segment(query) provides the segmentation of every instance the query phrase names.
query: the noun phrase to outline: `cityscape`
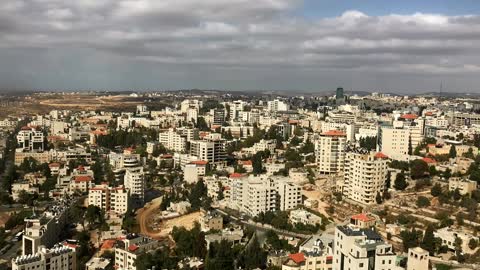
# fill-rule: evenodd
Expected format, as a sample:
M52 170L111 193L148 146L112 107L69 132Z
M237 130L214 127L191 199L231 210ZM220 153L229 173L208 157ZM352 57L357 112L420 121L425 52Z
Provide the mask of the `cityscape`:
M427 270L480 269L480 94L479 85L480 4L470 0L381 1L265 0L1 0L0 5L0 193L0 270L161 270L165 269L238 270Z

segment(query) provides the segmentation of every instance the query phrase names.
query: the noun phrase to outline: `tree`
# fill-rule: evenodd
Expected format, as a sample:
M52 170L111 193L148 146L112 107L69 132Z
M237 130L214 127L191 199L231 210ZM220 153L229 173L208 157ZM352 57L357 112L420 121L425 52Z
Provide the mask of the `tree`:
M400 236L403 242L403 247L405 252L408 251L409 248L417 247L419 244L419 239L421 239L421 232L417 231L416 231L413 227L411 231L405 230L400 233Z
M258 153L257 152L254 156L253 154L252 161L253 173L256 174L260 174L264 172L263 165L262 154Z
M420 247L428 251L429 251L430 256L433 256L436 250L436 243L434 235L434 229L433 225L429 224L427 227L423 236L422 243L421 241Z
M437 183L438 184L436 184L431 188L431 192L430 192L432 196L437 197L441 194L442 194L442 190L441 185Z
M464 214L462 212L458 212L460 213L457 213L456 218L457 224L460 226L464 225Z
M246 269L250 269L263 268L266 264L267 259L267 255L265 251L261 248L257 238L256 234L254 234L249 243L248 243L242 256L240 259L242 267L242 268Z
M386 189L390 189L391 187L391 173L389 170L387 173L385 185L386 187Z
M416 203L418 207L420 207L421 208L430 206L430 201L427 197L423 196L419 196Z
M399 173L396 176L394 183L394 188L397 190L405 190L408 185L408 183L406 181L404 172L403 171Z
M235 254L230 243L226 240L222 240L220 243L216 242L211 244L206 257L205 264L205 270L217 270L230 269L234 269L234 264Z
M376 202L377 204L381 204L382 202L382 197L380 193L381 192L377 192L376 198Z
M360 138L359 143L360 147L364 148L370 151L372 151L376 149L377 141L377 137L375 136L366 136L368 137L364 137Z
M477 248L478 246L478 242L475 238L471 238L469 241L468 245L471 250L473 250Z
M457 201L461 199L461 194L458 188L456 188L453 192L452 196L455 201Z
M429 172L429 168L427 163L424 161L420 159L416 159L410 163L410 167L411 177L414 179L422 178Z
M97 222L102 223L103 223L103 219L104 219L102 211L98 206L90 205L89 205L86 210L85 214L85 218L87 222L91 225Z
M457 157L457 153L455 145L451 145L449 152L449 157L451 158L455 158Z

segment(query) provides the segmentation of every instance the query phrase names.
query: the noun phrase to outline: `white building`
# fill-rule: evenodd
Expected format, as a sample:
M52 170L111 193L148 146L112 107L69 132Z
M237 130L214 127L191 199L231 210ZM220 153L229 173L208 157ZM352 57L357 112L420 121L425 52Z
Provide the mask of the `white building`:
M144 253L152 251L156 249L159 245L158 241L152 239L147 237L135 234L128 234L116 245L115 250L115 268L125 270L136 270L135 264L137 257Z
M233 208L253 216L270 211L285 210L293 209L302 203L302 197L300 187L289 181L288 179L274 178L267 175L251 176L247 177L239 174L234 174L230 176L231 181L230 188L230 196L229 205Z
M286 111L288 111L289 107L287 103L283 101L276 99L275 100L267 102L267 110L271 112Z
M294 210L290 211L289 216L289 221L291 224L295 224L299 223L304 224L315 225L319 224L319 226L322 222L322 218L321 217L302 209L297 209L299 210Z
M388 170L388 165L386 156L380 153L376 154L363 150L354 150L346 153L344 172L344 183L343 192L344 196L354 201L367 205L376 203L376 196L378 193L382 194L385 188L385 183Z
M221 139L221 134L213 133L204 138L204 140L197 140L191 141L190 146L190 155L195 156L200 160L208 161L210 165L215 166L224 166L226 163L225 140Z
M411 248L408 250L407 269L405 270L428 270L429 268L429 252L419 247L414 247L416 248Z
M199 160L198 161L194 161L190 163L185 165L183 170L184 174L184 181L190 184L195 183L199 181L200 177L205 176L208 164L208 161Z
M17 142L20 146L20 148L24 151L36 151L40 152L44 151L44 136L43 132L32 127L24 127L18 132L17 137Z
M449 190L454 192L457 188L458 189L461 195L465 195L470 194L474 191L477 190L477 182L475 181L470 180L461 178L450 178L449 181Z
M12 270L49 270L47 269L56 270L76 270L76 253L75 249L67 244L58 244L53 247L50 250L43 246L39 248L38 252L34 254L24 255L12 259Z
M145 193L145 183L144 172L142 167L137 167L133 168L127 168L125 174L125 178L124 182L125 188L129 190L130 192L131 203L132 207L137 208L143 207L145 200L144 201Z
M372 269L376 270L389 269L396 269L396 256L391 245L383 241L380 235L372 229L359 229L347 226L337 226L335 230L334 251L334 256L333 269L346 269L365 270Z
M332 130L321 134L318 140L315 144L315 148L316 162L320 173L331 174L337 173L343 169L345 160L345 149L347 141L346 138L346 134L340 131Z
M107 213L111 211L112 212L118 215L124 215L128 211L129 201L129 192L123 186L115 187L108 186L107 184L102 184L100 185L96 185L89 189L88 198L88 204L96 206L103 210Z

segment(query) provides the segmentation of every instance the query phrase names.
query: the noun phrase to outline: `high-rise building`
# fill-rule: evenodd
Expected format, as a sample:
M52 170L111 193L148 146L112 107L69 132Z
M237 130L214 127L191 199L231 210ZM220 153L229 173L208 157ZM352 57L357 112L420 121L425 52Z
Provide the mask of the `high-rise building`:
M336 98L337 100L341 100L344 99L344 89L340 87L336 89Z
M288 111L289 107L287 103L283 101L276 99L275 100L267 102L267 110L271 112L286 111Z
M221 108L215 108L217 109L213 109L213 125L221 125L225 122L226 114L225 109Z
M379 269L396 269L396 256L391 245L385 242L378 233L371 229L360 229L348 225L344 226L339 226L335 228L334 255L333 269L354 269L358 270Z
M116 187L112 187L105 184L97 185L89 189L88 198L88 204L96 206L108 213L110 211L118 215L124 215L128 211L129 197L129 191L122 186Z
M66 226L68 217L68 210L72 202L66 200L62 200L51 206L49 210L44 212L40 215L33 214L31 217L25 218L25 227L22 242L22 255L31 255L35 254L39 251L41 246L48 248L52 248L57 243L61 240L60 238L65 226Z
M144 172L142 167L136 167L132 168L127 168L125 174L124 182L125 188L130 191L131 205L135 208L139 208L143 207L145 200L144 201L145 193L145 183Z
M180 128L174 129L172 128L167 131L159 134L159 142L166 148L173 151L178 152L185 152L189 149L187 149L188 142L198 138L198 129L194 128Z
M342 170L344 166L345 156L345 150L347 143L346 134L343 132L335 130L331 130L321 134L315 145L316 162L318 167L318 172L326 174L332 174L337 173Z
M159 247L159 241L141 235L135 234L128 234L120 240L117 243L115 247L115 269L130 270L136 270L135 262L140 255L153 251Z
M12 259L12 270L32 270L37 269L42 270L46 269L65 270L76 270L76 252L75 248L71 246L66 243L57 244L53 247L49 249L43 246L34 254L26 255L22 255Z
M282 211L294 209L295 208L302 203L302 195L299 186L293 183L287 178L276 178L265 175L255 176L249 176L249 177L237 174L230 175L231 182L230 191L230 207L234 208L251 216L256 216L262 212L282 210Z
M344 196L354 201L367 205L376 203L376 196L379 192L381 195L385 188L385 183L387 175L388 167L386 156L381 153L376 154L363 150L356 149L349 152L347 152L345 159L343 192Z
M36 151L40 152L44 151L44 136L43 132L31 127L24 127L18 132L17 137L17 142L20 146L20 148L24 151Z
M215 166L224 166L226 163L225 140L221 138L221 134L214 133L210 134L202 140L195 140L191 141L190 146L190 155L195 156L200 160L208 161L210 165Z

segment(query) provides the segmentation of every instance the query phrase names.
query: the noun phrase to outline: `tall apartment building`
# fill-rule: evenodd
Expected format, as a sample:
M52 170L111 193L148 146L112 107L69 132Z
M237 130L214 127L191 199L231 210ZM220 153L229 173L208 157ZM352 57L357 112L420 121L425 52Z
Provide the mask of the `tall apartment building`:
M381 127L379 135L380 151L394 159L405 160L405 156L408 156L410 151L413 152L416 147L423 141L424 137L424 133L423 126L419 124L407 125L403 122L395 121L393 126Z
M230 107L229 109L230 115L230 120L237 120L241 114L242 111L244 110L245 102L241 100L236 100L238 101L235 101L228 103Z
M57 244L50 249L42 246L36 254L22 255L12 259L12 270L45 270L49 269L62 270L77 270L76 261L76 253L75 249L67 244Z
M137 167L133 168L127 168L125 174L124 184L126 189L128 189L130 193L131 203L132 208L138 208L143 207L145 200L144 201L145 193L145 183L144 172L142 167Z
M344 196L354 201L367 205L376 203L375 199L377 194L384 191L388 168L386 156L380 153L376 154L362 149L356 149L346 153L344 172L344 183L343 192Z
M224 166L226 163L225 140L221 138L221 134L212 133L202 140L195 140L190 142L190 155L195 156L200 160L208 161L210 165L215 166Z
M222 108L212 109L213 113L213 125L222 125L225 121L226 117L226 113L224 108Z
M117 241L115 248L115 269L130 270L137 270L135 263L139 255L155 250L159 245L158 241L141 235L135 234L128 234L121 240Z
M96 206L108 213L110 211L118 215L124 215L128 211L129 197L129 191L122 186L116 187L112 187L105 184L96 185L89 189L88 198L88 204Z
M315 147L316 162L320 173L331 174L337 173L343 169L345 158L345 150L347 143L346 133L336 130L332 130L321 134L319 138L316 142Z
M47 248L51 248L60 241L61 233L66 225L68 217L68 211L72 202L70 201L63 200L58 202L46 211L40 215L34 215L25 219L25 227L22 242L22 255L32 255L37 253L42 245Z
M288 111L289 107L287 103L283 101L276 99L275 100L267 102L267 110L271 112L286 111Z
M266 175L254 176L247 177L240 175L231 175L230 196L230 206L251 216L256 216L262 212L293 209L302 203L302 197L299 185L291 183L288 179L278 179L270 177Z
M278 197L278 204L279 210L284 211L293 209L302 204L302 200L301 187L298 185L286 180L277 181L275 178L275 185Z
M380 235L372 229L360 229L349 226L339 226L335 228L334 255L333 269L344 270L352 269L359 270L368 270L372 269L376 270L389 269L396 269L396 256L391 245L383 241Z
M30 127L24 127L18 132L17 137L17 142L20 147L23 151L36 151L40 152L44 151L44 136L43 132Z
M193 140L198 139L198 129L184 128L178 128L176 129L170 129L166 132L160 133L159 136L159 140L165 148L172 150L176 152L186 152L188 143Z

